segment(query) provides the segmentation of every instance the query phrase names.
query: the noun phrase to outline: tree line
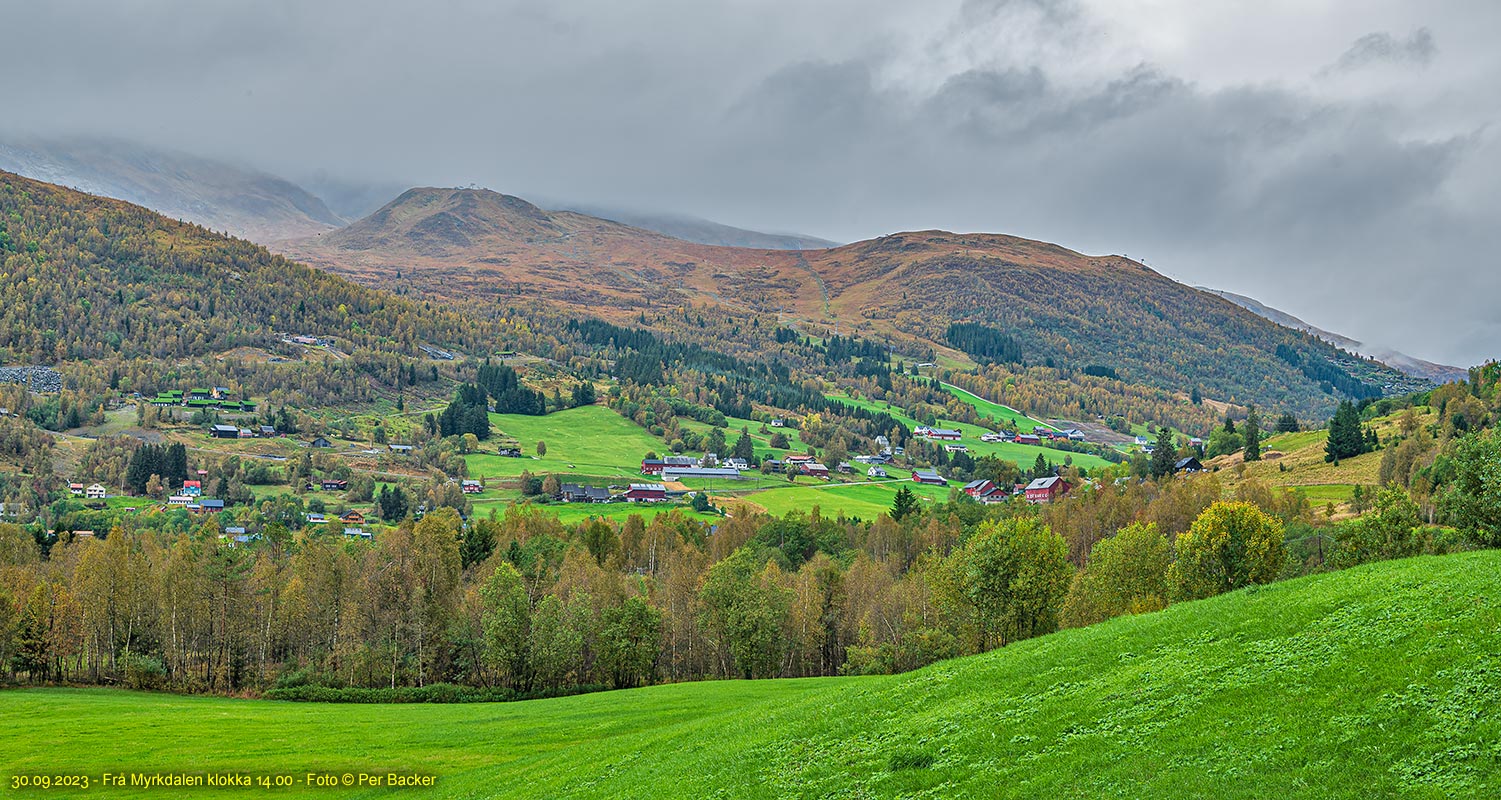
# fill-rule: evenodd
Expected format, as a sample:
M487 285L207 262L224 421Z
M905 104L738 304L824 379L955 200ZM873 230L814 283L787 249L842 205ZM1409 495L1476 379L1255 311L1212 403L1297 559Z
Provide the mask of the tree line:
M161 528L148 517L125 517L105 536L63 537L39 547L36 530L0 524L0 667L10 680L94 682L209 692L258 692L280 686L395 687L451 683L539 692L725 677L815 676L907 670L943 658L983 652L1032 636L1295 575L1383 558L1501 543L1501 521L1489 467L1501 440L1489 431L1462 438L1441 507L1448 529L1426 524L1405 491L1388 488L1365 518L1326 527L1297 496L1245 481L1229 498L1214 475L1082 488L1051 506L982 506L962 496L924 508L918 502L869 522L802 512L784 516L738 515L714 526L676 514L564 524L540 511L521 507L468 523L447 507L404 520L372 541L349 539L337 523L291 530L296 514L263 516L247 542L225 534L217 518L189 527Z

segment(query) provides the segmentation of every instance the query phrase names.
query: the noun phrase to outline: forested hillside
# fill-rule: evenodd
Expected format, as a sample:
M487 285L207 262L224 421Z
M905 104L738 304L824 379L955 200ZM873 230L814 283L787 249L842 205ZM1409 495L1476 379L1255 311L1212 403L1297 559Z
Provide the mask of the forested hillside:
M830 249L795 252L698 245L585 215L544 211L518 198L481 190L412 189L376 213L338 232L280 245L287 253L369 284L448 298L487 296L506 304L525 303L545 314L602 316L615 322L645 324L680 337L706 336L722 347L764 351L759 342L744 338L744 329L777 319L817 338L838 332L883 340L893 353L930 357L951 356L959 366L996 361L1058 369L1061 379L1085 370L1187 397L1194 390L1215 400L1288 409L1310 416L1326 415L1339 399L1398 390L1402 374L1373 362L1360 362L1307 333L1284 328L1217 296L1179 284L1126 257L1087 257L1055 245L1002 235L929 231L898 234ZM974 325L989 327L1008 345L971 353L947 335L957 322L974 342ZM1296 355L1297 364L1277 356L1279 346ZM1329 365L1327 373L1302 368L1304 364Z
M279 334L293 332L340 339L357 348L412 348L420 340L465 346L483 331L472 322L432 305L399 299L269 254L259 246L214 234L195 225L176 222L127 203L90 196L0 172L0 284L6 294L0 320L0 341L6 360L50 362L105 358L184 359L245 345L267 345Z
M937 343L951 339L951 321L984 324L1015 342L1005 358L980 356L982 361L1018 361L1118 376L1123 381L1187 393L1196 390L1217 400L1323 413L1344 393L1340 386L1325 387L1277 356L1278 345L1323 363L1339 357L1338 351L1314 337L1276 325L1229 302L1171 280L1137 262L1118 256L1090 257L1056 245L1000 235L925 231L898 234L807 255L810 266L824 277L834 307L846 316L868 319ZM1349 377L1344 389L1381 394L1383 380L1366 384ZM1370 370L1394 382L1404 376L1373 363Z

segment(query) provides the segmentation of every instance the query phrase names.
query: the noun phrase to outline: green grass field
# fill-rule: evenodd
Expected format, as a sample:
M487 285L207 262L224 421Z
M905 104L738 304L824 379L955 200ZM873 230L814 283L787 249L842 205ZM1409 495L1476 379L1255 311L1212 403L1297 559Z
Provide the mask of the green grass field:
M949 393L975 407L980 416L1014 423L1018 431L1030 433L1034 427L1040 425L1055 429L1055 426L1005 406L988 401L970 392L952 384L941 384Z
M1060 464L1070 457L1074 465L1090 469L1110 465L1108 461L1092 454L1072 453L1050 448L1006 442L988 443L980 441L980 436L990 432L984 428L951 420L939 420L939 426L960 430L964 437L961 443L965 445L972 456L991 455L1028 467L1032 466L1039 454L1049 461ZM914 428L921 423L898 409L888 408L884 404L868 400L856 400L844 395L828 395L829 399L889 413L895 418Z
M544 513L555 516L564 524L571 525L593 518L607 519L621 522L633 515L638 515L648 522L661 513L677 511L691 518L712 521L723 519L717 514L696 512L686 505L675 503L634 504L624 502L604 504L569 503L552 503L533 506ZM493 508L502 517L513 500L496 499L473 502L475 514L480 517L486 517Z
M1323 484L1319 485L1302 485L1289 487L1307 498L1311 504L1317 507L1321 507L1330 502L1341 503L1350 501L1353 496L1355 486L1351 484Z
M494 441L484 443L483 448L492 452L466 456L469 472L474 477L515 477L525 470L536 474L561 473L623 478L630 476L640 477L640 462L648 451L665 452L662 441L604 406L587 406L557 412L543 416L491 414L490 419L496 430L520 441L524 455L521 459L494 455ZM547 454L539 458L535 450L538 440L546 442Z
M112 690L28 689L0 693L0 759L8 788L14 774L87 774L96 778L90 797L145 797L152 792L98 789L102 771L248 772L286 774L409 771L437 776L433 790L284 789L279 797L825 797L1482 798L1501 794L1501 553L1491 551L1384 563L1282 583L1018 643L998 651L891 677L692 683L523 703L467 705L325 705L143 694ZM55 789L46 796L80 796Z
M890 510L896 491L902 487L909 488L920 497L932 501L945 501L952 487L958 487L957 482L949 487L929 486L900 480L894 482L835 484L825 484L821 486L796 486L767 490L749 495L745 499L762 507L774 516L781 516L790 511L810 511L814 505L819 506L821 514L832 517L841 514L870 520ZM893 475L899 474L893 469Z

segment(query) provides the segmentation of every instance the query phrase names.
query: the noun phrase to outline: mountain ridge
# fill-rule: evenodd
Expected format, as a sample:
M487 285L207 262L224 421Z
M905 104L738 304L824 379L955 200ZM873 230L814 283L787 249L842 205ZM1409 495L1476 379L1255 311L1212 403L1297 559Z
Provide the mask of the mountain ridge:
M438 296L532 298L567 314L586 314L625 324L651 315L670 327L683 307L717 307L734 318L774 316L817 336L839 332L888 340L899 353L936 348L962 363L970 359L945 341L947 325L958 320L991 325L1020 341L1026 361L1076 369L1095 364L1116 370L1126 379L1188 394L1195 389L1226 402L1296 408L1302 413L1324 414L1335 399L1301 368L1275 356L1279 343L1312 355L1315 363L1343 362L1380 388L1395 391L1406 376L1350 356L1304 332L1288 329L1216 295L1200 292L1122 256L1088 256L1059 245L1005 234L907 231L826 249L798 251L722 247L698 244L575 212L548 211L517 197L484 190L418 187L340 231L278 244L284 254L364 282L401 285Z
M263 172L193 155L152 148L120 140L80 138L48 141L23 139L0 143L0 169L33 179L139 205L162 214L250 240L262 242L310 235L334 229L346 223L319 198L291 181Z
M689 215L637 211L588 204L568 203L546 203L549 207L576 212L671 236L678 239L699 244L757 249L800 250L826 249L839 246L840 242L803 234L756 231Z
M1344 350L1366 356L1414 377L1430 380L1440 384L1468 379L1468 370L1456 366L1440 364L1411 356L1391 348L1366 346L1363 342L1319 328L1291 314L1269 306L1253 298L1227 291L1197 285L1199 290L1214 294L1281 325L1305 332Z

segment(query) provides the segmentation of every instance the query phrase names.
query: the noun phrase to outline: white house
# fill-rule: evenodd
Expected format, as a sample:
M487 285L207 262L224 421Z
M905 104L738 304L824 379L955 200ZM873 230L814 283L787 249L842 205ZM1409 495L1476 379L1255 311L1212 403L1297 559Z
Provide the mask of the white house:
M93 499L100 500L105 499L107 495L107 488L97 483L88 487L85 491L85 495L87 499Z

